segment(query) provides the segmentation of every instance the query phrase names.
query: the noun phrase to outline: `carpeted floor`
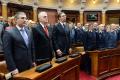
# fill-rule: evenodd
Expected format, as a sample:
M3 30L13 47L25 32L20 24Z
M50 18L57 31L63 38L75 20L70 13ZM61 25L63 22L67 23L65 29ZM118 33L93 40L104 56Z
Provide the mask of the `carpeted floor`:
M95 77L90 75L83 71L80 71L80 79L78 80L97 80ZM104 80L120 80L120 75L115 75L117 76L113 76L106 79Z
M78 80L96 80L96 78L92 76L91 76L85 72L84 71L80 71L80 79Z
M120 75L115 75L117 76L113 76L106 79L107 80L120 80Z

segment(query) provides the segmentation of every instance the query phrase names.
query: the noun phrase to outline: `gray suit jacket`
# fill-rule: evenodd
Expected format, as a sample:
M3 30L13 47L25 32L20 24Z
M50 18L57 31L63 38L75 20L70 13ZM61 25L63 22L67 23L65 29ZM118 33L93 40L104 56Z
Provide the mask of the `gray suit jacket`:
M33 59L34 61L33 57L34 59L33 52L34 50L33 49L32 38L30 33L28 29L26 28L25 28L27 35L28 33L29 42L28 46L26 45L22 36L20 33L20 32L15 26L14 28L5 32L3 36L3 42L5 57L7 64L9 72L10 71L11 71L17 68L19 71L20 72L21 72L28 69L32 67Z
M3 26L4 25L0 24L0 52L3 52L3 48L2 41L2 33L4 29L3 30Z

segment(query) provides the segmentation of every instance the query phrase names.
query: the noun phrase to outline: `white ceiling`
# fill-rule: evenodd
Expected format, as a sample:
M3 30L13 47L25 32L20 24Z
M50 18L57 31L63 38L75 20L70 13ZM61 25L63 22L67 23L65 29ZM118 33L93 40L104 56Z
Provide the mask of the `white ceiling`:
M5 1L3 2L8 1L10 3L22 4L25 5L36 6L45 8L49 8L63 10L80 10L78 11L83 10L110 10L114 9L115 11L115 9L120 10L120 0L2 0L0 1Z

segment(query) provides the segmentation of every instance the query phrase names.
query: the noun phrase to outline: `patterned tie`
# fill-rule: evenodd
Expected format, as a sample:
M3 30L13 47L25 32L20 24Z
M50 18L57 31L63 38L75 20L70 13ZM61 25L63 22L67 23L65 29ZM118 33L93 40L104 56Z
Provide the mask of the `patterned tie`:
M48 26L44 26L44 30L46 35L49 37L49 33L47 27Z
M23 29L20 30L22 36L24 40L26 45L28 46L28 36L25 30Z

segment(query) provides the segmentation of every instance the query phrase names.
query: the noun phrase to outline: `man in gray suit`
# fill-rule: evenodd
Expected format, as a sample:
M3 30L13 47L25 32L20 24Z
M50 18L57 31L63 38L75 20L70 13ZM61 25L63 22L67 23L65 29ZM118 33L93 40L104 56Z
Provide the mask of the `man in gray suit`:
M3 42L5 57L7 65L9 71L12 72L13 76L14 75L25 70L30 69L33 65L34 63L33 50L34 52L33 48L34 50L32 43L32 37L30 31L29 32L28 27L25 27L26 23L26 18L27 20L26 14L23 12L19 12L15 15L16 25L16 26L9 30L5 31L4 35L3 36Z
M3 52L3 48L2 41L2 35L4 28L3 30L3 26L4 25L0 24L0 52Z

